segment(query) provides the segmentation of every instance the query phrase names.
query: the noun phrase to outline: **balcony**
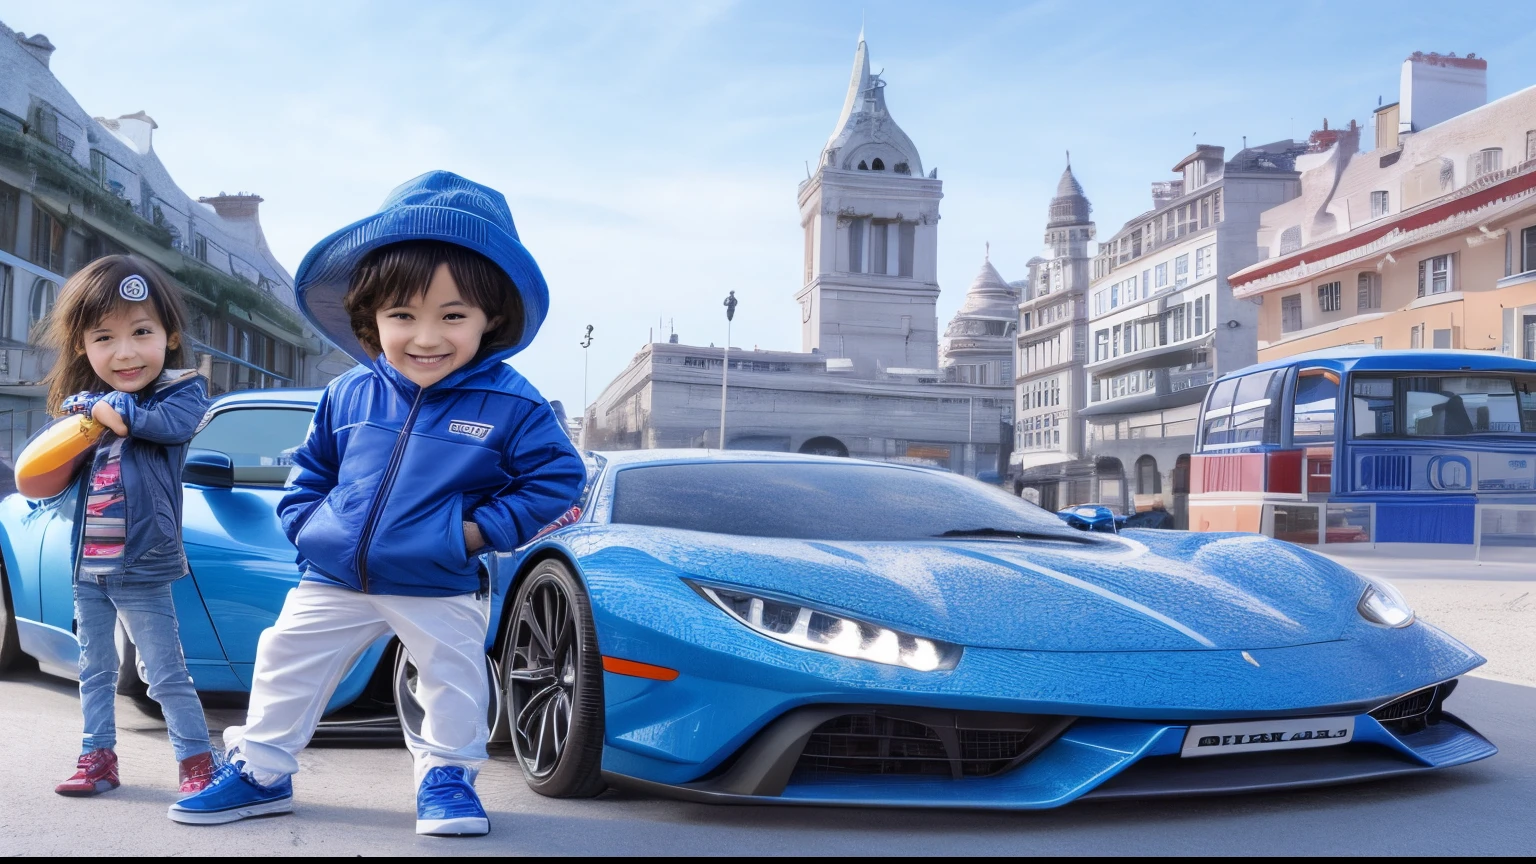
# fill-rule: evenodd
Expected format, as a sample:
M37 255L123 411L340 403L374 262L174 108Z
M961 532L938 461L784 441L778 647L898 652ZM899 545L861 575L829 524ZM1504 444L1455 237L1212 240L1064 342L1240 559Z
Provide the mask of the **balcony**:
M1200 402L1215 377L1209 362L1166 368L1145 369L1122 375L1093 376L1090 386L1089 403L1080 413L1085 416L1152 411Z

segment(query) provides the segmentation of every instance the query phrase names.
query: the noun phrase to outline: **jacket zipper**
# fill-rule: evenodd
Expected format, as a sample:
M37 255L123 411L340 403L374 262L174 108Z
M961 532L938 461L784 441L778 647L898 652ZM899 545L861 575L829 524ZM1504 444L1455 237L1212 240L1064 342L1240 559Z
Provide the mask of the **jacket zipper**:
M354 562L360 578L360 590L366 594L368 589L368 581L366 559L376 525L376 521L379 511L387 497L394 481L407 441L426 391L420 389L405 420L380 483L379 489L370 507Z

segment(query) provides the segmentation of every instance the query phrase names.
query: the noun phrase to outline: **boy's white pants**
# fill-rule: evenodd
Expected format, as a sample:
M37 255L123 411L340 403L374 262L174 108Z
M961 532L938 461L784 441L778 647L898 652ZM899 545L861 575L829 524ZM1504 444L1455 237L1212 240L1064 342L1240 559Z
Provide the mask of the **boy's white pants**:
M297 755L309 742L336 686L358 656L379 637L395 632L415 662L419 673L416 695L426 713L419 736L406 729L406 744L414 757L417 786L428 769L440 764L466 767L472 777L487 758L489 691L484 645L488 625L489 603L473 594L445 597L371 595L305 580L289 592L277 622L260 636L246 725L226 728L223 738L226 751L238 749L255 781L267 786L298 771Z

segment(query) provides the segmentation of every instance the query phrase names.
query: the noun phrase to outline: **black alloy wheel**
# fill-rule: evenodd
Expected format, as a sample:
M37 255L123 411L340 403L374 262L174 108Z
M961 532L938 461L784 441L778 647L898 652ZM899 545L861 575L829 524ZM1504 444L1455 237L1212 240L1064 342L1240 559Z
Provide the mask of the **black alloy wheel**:
M529 787L548 797L592 797L605 789L600 773L604 724L601 661L588 598L580 581L559 561L546 559L521 580L509 620L503 658L512 742Z
M3 564L0 564L0 675L4 675L15 666L22 653L20 649L17 628L9 594L9 589Z

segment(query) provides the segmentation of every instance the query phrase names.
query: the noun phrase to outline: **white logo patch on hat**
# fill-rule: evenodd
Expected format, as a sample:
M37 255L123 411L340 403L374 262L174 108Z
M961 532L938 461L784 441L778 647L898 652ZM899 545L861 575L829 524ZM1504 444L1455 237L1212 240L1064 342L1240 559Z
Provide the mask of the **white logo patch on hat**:
M490 425L458 420L451 420L447 429L451 433L465 435L483 441L494 428Z
M135 274L127 277L121 281L118 289L121 297L127 301L138 302L147 299L150 291L146 281L142 276Z

